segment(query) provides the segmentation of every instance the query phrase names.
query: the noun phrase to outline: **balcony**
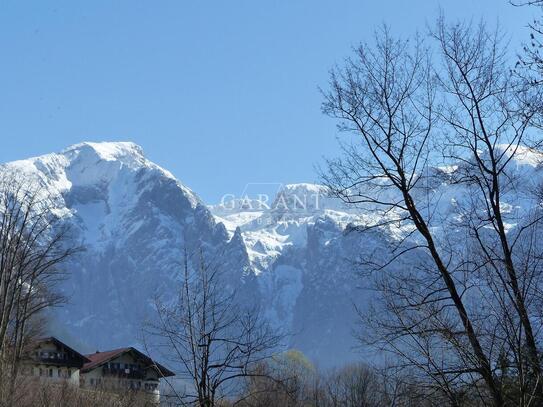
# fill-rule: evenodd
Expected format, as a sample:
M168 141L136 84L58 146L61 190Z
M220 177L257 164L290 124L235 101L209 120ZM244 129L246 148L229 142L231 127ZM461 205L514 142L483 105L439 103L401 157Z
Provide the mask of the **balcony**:
M126 369L122 368L113 368L106 366L102 366L102 373L106 376L113 376L121 378L132 379L137 379L144 380L146 375L144 370L130 368Z
M80 361L77 360L66 355L58 355L53 353L48 355L37 355L33 357L33 360L38 363L47 365L60 366L79 368L81 365Z

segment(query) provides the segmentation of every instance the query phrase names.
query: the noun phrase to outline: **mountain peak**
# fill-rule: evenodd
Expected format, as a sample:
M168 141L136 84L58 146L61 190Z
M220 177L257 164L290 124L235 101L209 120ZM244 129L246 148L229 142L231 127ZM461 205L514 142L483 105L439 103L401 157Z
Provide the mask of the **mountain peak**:
M71 146L63 150L62 153L70 158L92 156L104 161L120 161L126 163L135 161L140 162L145 159L143 149L138 145L132 142L83 142Z

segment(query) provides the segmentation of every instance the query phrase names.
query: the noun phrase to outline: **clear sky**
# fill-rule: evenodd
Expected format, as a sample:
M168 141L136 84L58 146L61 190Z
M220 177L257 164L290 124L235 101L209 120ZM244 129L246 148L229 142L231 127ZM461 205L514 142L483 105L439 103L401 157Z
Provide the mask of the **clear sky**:
M48 1L0 0L0 162L57 151L80 141L133 141L142 146L148 158L168 169L209 203L217 202L224 193L240 194L247 183L317 181L314 165L337 153L335 122L321 115L318 86L326 86L329 69L348 55L352 46L371 39L373 28L385 21L395 33L409 35L435 20L440 6L448 19L484 17L493 23L498 19L512 37L512 46L516 46L529 35L525 27L537 10L513 7L504 0L281 0L234 0L116 1L86 0Z

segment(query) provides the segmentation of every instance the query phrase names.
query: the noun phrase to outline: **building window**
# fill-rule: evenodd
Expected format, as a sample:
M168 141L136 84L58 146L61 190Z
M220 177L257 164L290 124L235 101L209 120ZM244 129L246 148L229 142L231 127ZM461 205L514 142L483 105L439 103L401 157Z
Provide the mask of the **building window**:
M53 370L51 367L48 372L48 376L51 377L53 377Z
M145 390L149 391L153 391L157 388L157 384L153 383L145 383Z

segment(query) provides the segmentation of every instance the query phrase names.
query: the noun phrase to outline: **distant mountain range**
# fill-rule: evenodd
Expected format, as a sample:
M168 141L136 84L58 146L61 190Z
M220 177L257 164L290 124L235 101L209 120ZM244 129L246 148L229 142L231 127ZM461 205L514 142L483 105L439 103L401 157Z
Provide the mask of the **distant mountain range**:
M299 349L320 366L333 366L362 357L352 348L357 345L352 334L358 320L353 304L363 307L372 297L358 286L363 284L353 263L364 253L386 250L387 240L401 238L405 231L393 226L377 229L368 234L346 233L348 225L375 222L371 208L353 208L327 196L325 187L312 184L279 185L275 196L266 201L257 196L230 196L220 205L207 206L197 195L166 170L146 159L141 148L130 142L86 143L72 146L61 152L4 164L4 168L16 169L21 176L37 180L54 194L57 213L71 228L86 250L69 264L71 275L63 288L70 299L69 304L56 311L56 322L51 333L74 342L90 351L139 344L142 322L153 318L153 301L158 293L165 299L174 298L184 247L204 246L210 257L216 257L229 275L230 288L237 290L240 300L259 304L270 322L290 333L287 347ZM517 157L513 167L525 181L523 188L532 188L541 177L541 154L526 150ZM437 212L445 216L455 212L455 207L466 191L444 182L434 187ZM520 218L534 203L517 193L506 198L510 219ZM452 168L438 171L456 171Z

